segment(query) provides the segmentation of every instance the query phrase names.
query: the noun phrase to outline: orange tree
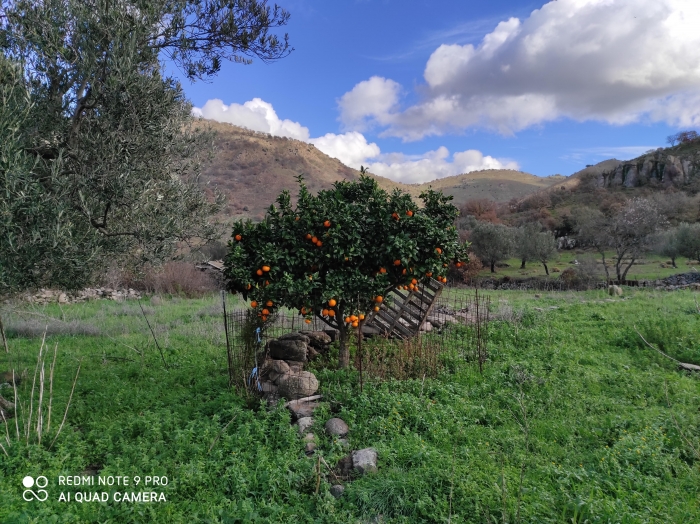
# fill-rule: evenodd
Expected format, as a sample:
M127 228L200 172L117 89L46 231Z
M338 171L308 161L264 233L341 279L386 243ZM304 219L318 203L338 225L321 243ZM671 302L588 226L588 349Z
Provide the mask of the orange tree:
M271 206L262 222L241 221L235 222L225 265L228 291L242 294L257 311L261 324L280 307L296 309L309 323L314 315L339 332L339 368L347 367L349 363L348 335L351 328L360 326L369 312L378 308L388 291L400 285L415 290L419 282L432 277L444 282L450 262L460 266L467 258L467 245L460 243L453 221L458 215L458 209L448 202L453 198L432 190L420 194L425 206L418 208L409 195L397 190L390 194L378 187L376 182L364 174L355 182L335 182L333 189L321 191L315 196L308 191L299 176L300 192L296 207L292 207L289 191L284 191L277 199L277 207Z

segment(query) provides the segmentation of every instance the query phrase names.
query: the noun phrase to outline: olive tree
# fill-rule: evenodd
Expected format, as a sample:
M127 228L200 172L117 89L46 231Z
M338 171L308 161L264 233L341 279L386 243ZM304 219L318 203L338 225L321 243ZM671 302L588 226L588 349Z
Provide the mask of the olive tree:
M495 273L495 265L499 262L509 257L513 250L513 229L504 225L485 222L479 222L471 231L470 239L474 253L484 262L488 264L492 273Z
M533 238L541 231L541 227L539 223L529 222L515 229L514 234L513 252L521 261L521 269L525 269L527 261L536 260L533 250Z
M229 291L242 294L256 310L262 325L277 308L284 307L296 309L310 322L314 315L339 332L339 367L349 366L348 334L351 327L360 327L366 316L378 308L388 291L402 284L413 292L421 281L434 277L445 283L448 263L467 261L467 244L460 243L454 221L458 214L457 208L449 203L452 198L431 190L421 193L424 207L418 207L409 195L397 190L390 194L379 188L375 180L364 175L356 182L336 182L333 188L312 196L299 177L300 189L296 206L292 206L289 192L285 191L277 199L277 206L271 206L262 222L240 221L234 224L229 253L225 260L225 274Z
M677 240L680 254L690 259L700 261L700 223L689 224L687 223L683 223L678 227Z
M531 247L532 259L542 263L547 276L549 276L549 272L547 263L557 254L557 242L553 234L547 230L543 232L535 233L531 238Z
M223 60L248 63L253 55L269 61L285 56L290 50L286 39L270 34L269 30L286 23L289 14L277 7L269 8L264 0L6 0L0 7L0 70L3 105L0 111L0 295L31 287L54 285L69 288L83 286L109 261L135 265L166 260L184 241L205 241L220 235L211 218L222 202L221 195L209 200L198 180L200 166L213 149L212 135L193 121L191 108L178 81L164 74L161 59L166 57L192 80L205 78L219 71Z

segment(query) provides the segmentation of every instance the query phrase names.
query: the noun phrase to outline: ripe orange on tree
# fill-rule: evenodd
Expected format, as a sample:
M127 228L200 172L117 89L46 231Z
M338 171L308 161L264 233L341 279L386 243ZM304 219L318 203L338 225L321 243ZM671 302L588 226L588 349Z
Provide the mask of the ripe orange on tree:
M327 221L324 221L323 226L327 228L331 227L331 222L329 220L325 220Z
M268 307L272 307L273 305L273 301L269 300L266 302L266 306Z
M335 317L335 311L331 309L332 310L328 310L328 316L331 317Z
M257 308L258 304L257 301L254 300L250 302L252 303L250 304L252 308Z
M436 247L435 250L438 254L442 254L442 249L440 247Z
M380 311L380 307L378 306L376 306L373 308L375 312L376 312Z
M359 316L359 320L364 320L365 318L365 316L362 312Z
M380 303L384 302L383 301L383 297L380 295L375 298L375 302Z
M311 319L307 318L305 320L305 324L306 322L308 324L312 322Z
M328 316L328 314L329 310L327 309L323 309L321 314L323 315L321 316Z
M318 238L316 236L312 236L311 240L314 244L318 242Z
M357 328L359 325L358 321L353 321L351 324L352 327Z
M266 265L262 266L262 271L265 272L269 272L270 270L270 266Z
M379 273L384 274L386 273L386 269L384 267L380 267L379 272Z
M316 244L317 246L318 247L322 247L323 243L323 242L319 240Z
M261 319L264 323L267 319L267 316L266 315L263 315L262 314Z
M328 302L328 305L331 307L335 307L337 303L338 302L334 299L330 299Z
M307 233L305 237L308 240L312 239L312 235L308 233Z
M265 315L269 315L270 312L269 311L267 308L265 308L262 310L262 314Z
M262 276L263 274L263 273L262 269L258 269L257 268L256 273L258 276Z
M396 259L395 261L394 259L394 264L395 266L399 266L401 265L401 261L400 259Z
M234 237L236 241L240 241L242 240L242 236L240 234L236 234L235 237Z
M409 210L406 212L407 216L412 217L413 215L413 211L411 210Z

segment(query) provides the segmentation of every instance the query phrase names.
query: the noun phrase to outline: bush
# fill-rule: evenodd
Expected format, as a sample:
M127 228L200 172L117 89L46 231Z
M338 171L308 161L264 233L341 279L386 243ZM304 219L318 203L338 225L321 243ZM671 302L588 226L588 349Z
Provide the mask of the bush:
M171 261L158 268L154 267L148 268L140 277L130 277L124 274L123 285L143 292L184 296L188 298L197 298L217 291L219 287L214 276L197 269L194 264L177 261Z

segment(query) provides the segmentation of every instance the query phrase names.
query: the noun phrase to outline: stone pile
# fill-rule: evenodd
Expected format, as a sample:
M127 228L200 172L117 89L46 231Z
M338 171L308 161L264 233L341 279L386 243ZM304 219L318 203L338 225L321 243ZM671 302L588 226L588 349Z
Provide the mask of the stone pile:
M26 298L30 302L40 304L56 303L63 304L82 302L98 299L106 299L118 301L141 298L141 293L133 289L101 287L99 288L87 288L72 292L67 292L59 290L42 289Z
M316 358L322 353L327 352L332 338L325 332L300 332L287 334L267 342L260 375L262 389L269 401L281 397L291 401L311 396L317 391L319 385L317 379L313 373L304 370L304 366L307 362ZM308 410L314 407L300 406L300 409Z

